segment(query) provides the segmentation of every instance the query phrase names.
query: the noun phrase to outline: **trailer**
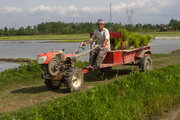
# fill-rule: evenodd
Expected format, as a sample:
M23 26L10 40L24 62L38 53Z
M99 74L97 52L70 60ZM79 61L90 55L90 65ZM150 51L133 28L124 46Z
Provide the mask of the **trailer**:
M151 45L143 46L142 47L128 50L124 50L123 45L123 36L122 32L110 32L110 39L116 38L120 38L121 40L121 50L112 50L108 52L103 62L99 68L103 70L108 69L114 66L123 65L135 65L139 66L140 70L145 72L146 71L152 69L152 61L150 57L151 53L150 48ZM84 74L89 72L92 70L88 69L81 70ZM94 33L90 33L90 38L93 34Z

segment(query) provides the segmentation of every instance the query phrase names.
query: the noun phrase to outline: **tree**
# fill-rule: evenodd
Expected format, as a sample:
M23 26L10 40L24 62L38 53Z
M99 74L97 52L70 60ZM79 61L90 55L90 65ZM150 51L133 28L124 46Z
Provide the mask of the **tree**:
M0 36L4 35L3 34L3 29L0 29Z
M16 35L25 35L25 31L23 27L20 27L17 31Z
M172 27L173 30L180 30L180 21L179 21L175 19L171 19L169 23L169 27Z

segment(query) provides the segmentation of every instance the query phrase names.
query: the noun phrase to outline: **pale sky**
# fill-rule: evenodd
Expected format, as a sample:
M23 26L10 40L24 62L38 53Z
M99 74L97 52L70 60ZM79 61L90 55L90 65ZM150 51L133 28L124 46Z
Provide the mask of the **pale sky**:
M5 26L10 27L15 27L17 28L21 26L26 26L30 25L31 26L36 25L42 22L55 22L59 21L66 22L95 22L99 19L103 19L106 23L110 21L110 12L109 7L111 2L112 8L112 22L127 24L128 20L126 13L127 8L129 11L133 10L132 20L133 24L141 23L144 24L168 24L171 18L175 19L180 20L180 0L0 0L0 28L4 28Z

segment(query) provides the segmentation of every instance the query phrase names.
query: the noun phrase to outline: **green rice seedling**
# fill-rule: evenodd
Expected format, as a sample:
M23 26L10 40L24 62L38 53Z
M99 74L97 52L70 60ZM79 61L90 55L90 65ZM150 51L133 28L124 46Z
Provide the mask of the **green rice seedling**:
M139 47L148 45L148 44L152 38L150 35L143 35L135 33L127 32L129 31L122 29L117 30L121 32L122 32L123 36L123 48L126 49L132 49L137 48ZM113 39L109 40L111 41L111 48L112 50L116 50L121 49L121 40L120 38L118 39Z

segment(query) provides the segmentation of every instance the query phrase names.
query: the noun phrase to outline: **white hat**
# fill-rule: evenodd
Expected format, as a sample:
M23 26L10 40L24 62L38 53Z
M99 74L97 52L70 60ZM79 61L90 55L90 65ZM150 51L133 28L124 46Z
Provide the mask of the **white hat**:
M105 23L104 20L100 19L96 22L99 24L104 24Z

